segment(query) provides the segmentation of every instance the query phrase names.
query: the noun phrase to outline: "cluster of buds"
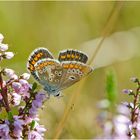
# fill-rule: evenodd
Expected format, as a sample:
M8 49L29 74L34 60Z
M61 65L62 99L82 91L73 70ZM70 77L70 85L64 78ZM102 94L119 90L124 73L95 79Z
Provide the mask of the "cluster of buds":
M6 44L2 43L2 42L4 38L4 37L1 33L0 35L0 52L1 50L0 55L0 60L5 59L12 59L10 58L14 57L14 53L12 52L4 52L8 50L8 44Z
M28 81L30 77L30 74L26 73L23 74L19 76L17 75L16 74L14 70L7 68L3 68L5 69L1 69L0 74L0 113L3 114L7 113L7 118L6 115L1 115L0 120L0 139L33 139L31 140L38 139L43 139L44 133L46 130L43 125L39 125L38 110L40 108L42 108L43 104L46 99L46 94L42 91L37 92L37 83L31 84ZM14 56L14 52L4 52L9 49L7 44L3 44L2 42L4 38L2 34L0 34L0 60L6 59L10 59Z

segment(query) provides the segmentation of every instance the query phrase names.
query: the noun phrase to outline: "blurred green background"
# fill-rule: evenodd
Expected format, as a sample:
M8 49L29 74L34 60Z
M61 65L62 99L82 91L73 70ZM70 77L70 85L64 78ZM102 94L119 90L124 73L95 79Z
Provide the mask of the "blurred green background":
M44 2L46 1L38 2L4 2L0 1L0 32L5 36L4 43L9 44L9 51L15 52L16 56L11 60L6 60L2 62L1 66L15 69L18 74L23 74L21 73L27 72L26 65L29 54L37 47L45 47L49 49L54 55L57 59L59 51L65 49L69 48L80 49L80 45L87 41L95 38L100 37L109 16L116 2L73 2ZM129 88L133 87L129 81L129 77L135 76L140 77L140 64L139 57L132 57L134 58L127 61L114 63L111 65L97 69L93 73L87 77L84 85L81 90L81 92L75 105L67 121L60 137L61 138L93 138L99 134L99 130L96 121L96 116L99 111L96 107L97 103L106 96L105 94L105 90L106 72L113 68L117 77L118 99L117 103L128 99L122 93L121 95L121 90L125 88ZM58 99L53 97L45 103L45 107L40 112L40 118L41 124L45 125L48 130L45 135L45 138L50 138L50 139L54 137L55 130L62 117L65 108L71 95L75 92L77 88L80 84L80 82L63 91L64 97ZM140 26L140 2L125 2L120 12L120 14L114 28L113 32L122 31L128 30L134 27ZM30 81L32 82L35 80L31 77Z

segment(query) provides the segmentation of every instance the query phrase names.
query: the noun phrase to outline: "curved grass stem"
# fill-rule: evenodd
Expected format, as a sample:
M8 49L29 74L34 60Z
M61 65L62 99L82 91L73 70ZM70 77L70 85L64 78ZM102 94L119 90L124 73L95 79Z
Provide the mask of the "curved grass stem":
M91 64L93 62L100 49L102 45L102 44L107 36L112 33L115 24L117 20L121 9L123 4L123 2L119 1L121 2L116 2L116 4L115 4L113 9L110 14L107 21L102 33L101 34L102 38L103 37L100 41L92 57L90 62L88 63ZM67 120L72 109L71 109L74 104L75 106L76 100L77 98L80 93L85 82L85 79L83 79L78 87L76 91L74 91L74 92L69 100L69 101L64 111L64 113L61 120L60 121L56 129L53 139L57 139L59 138L64 127L65 123Z

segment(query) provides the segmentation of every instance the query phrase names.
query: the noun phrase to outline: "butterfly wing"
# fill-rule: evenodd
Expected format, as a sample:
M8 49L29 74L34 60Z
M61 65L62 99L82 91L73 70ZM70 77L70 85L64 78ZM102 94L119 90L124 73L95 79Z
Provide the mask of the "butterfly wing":
M60 90L64 89L72 85L80 80L85 76L89 74L91 71L92 73L92 68L89 66L80 62L72 61L64 61L66 62L62 62L63 72L63 76L60 83Z
M69 61L74 61L83 63L87 64L86 63L88 59L88 56L82 52L77 50L71 50L73 49L69 50L64 50L59 53L59 55L58 59L60 62Z
M35 69L35 64L40 60L41 60L45 58L49 58L53 59L53 58L52 54L47 50L49 49L43 48L38 48L34 50L30 55L28 59L27 67L28 69L36 80L39 81L40 81L40 80Z
M60 83L63 72L63 68L60 63L61 62L56 61L58 60L47 58L48 59L44 58L46 59L42 59L37 62L34 67L35 67L36 75L38 76L39 80L39 81L44 87L44 88L48 93L49 94L53 94L53 95L57 94L58 91L59 93L59 83Z
M68 87L72 85L82 79L85 75L89 74L92 70L93 69L89 66L85 64L87 62L88 58L85 54L79 51L73 50L71 50L61 51L59 55L58 61L54 59L51 53L45 48L39 48L34 51L33 51L29 57L29 59L27 65L28 69L37 81L44 86L44 88L48 93L49 94L58 95L58 93L59 91Z

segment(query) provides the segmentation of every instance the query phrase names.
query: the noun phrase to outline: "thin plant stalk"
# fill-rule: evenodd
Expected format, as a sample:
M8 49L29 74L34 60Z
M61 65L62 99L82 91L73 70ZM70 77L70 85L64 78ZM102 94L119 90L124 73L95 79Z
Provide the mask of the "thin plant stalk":
M116 3L112 11L111 12L106 24L101 35L103 37L100 41L99 44L96 49L92 57L90 62L88 63L91 64L93 62L98 53L102 46L102 44L107 36L111 33L114 27L114 25L116 22L119 16L119 14L123 4L123 2L119 1L121 2L116 2ZM69 101L64 111L62 118L59 123L56 129L53 139L59 139L59 138L64 127L65 123L67 120L72 109L71 108L74 104L75 106L76 100L78 96L81 92L83 86L86 80L84 79L83 79L77 89L73 94L69 100Z

